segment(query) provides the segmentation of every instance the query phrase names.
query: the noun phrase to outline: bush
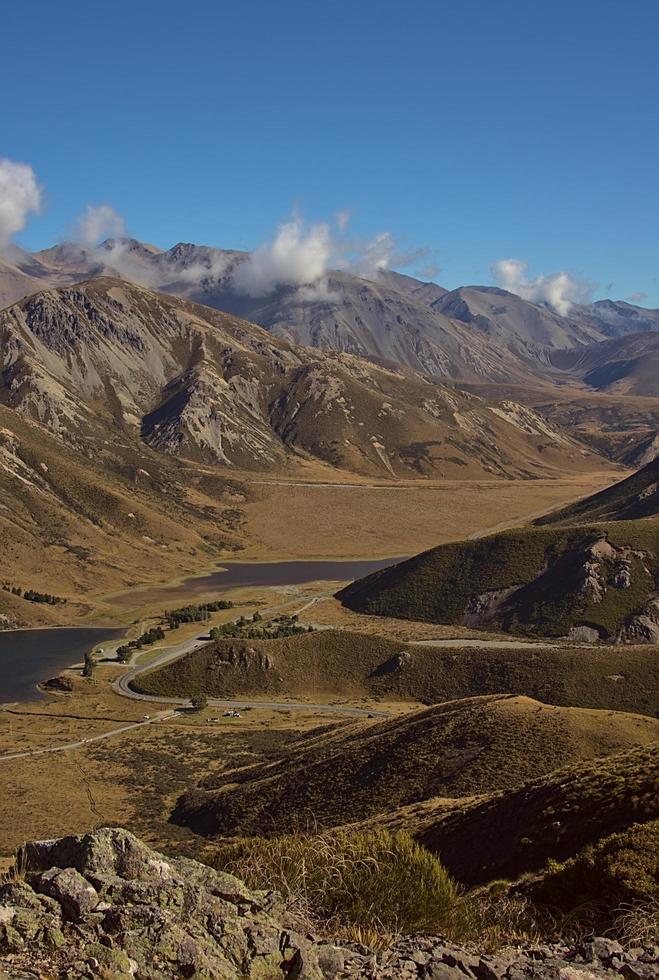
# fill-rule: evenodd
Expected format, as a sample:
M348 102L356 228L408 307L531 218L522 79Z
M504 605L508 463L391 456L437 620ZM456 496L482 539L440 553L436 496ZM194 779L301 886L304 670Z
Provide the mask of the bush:
M553 863L540 882L530 890L532 898L567 912L587 903L611 910L625 905L656 900L659 896L659 819L643 824L635 824L625 831L609 835L562 864Z
M253 888L274 890L282 894L289 908L310 923L329 932L392 931L409 933L434 932L446 922L457 898L456 886L436 857L417 844L404 832L375 831L366 833L340 831L335 834L282 836L270 839L254 838L221 847L213 863L216 868L235 874Z

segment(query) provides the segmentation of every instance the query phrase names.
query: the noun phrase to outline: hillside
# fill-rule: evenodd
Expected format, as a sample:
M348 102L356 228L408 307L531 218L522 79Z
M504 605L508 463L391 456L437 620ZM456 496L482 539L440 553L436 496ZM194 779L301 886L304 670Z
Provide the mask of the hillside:
M597 301L588 305L583 305L576 308L571 312L571 318L588 324L610 337L659 329L659 310L640 307L625 301L613 301L608 299Z
M594 758L658 739L659 722L642 716L545 705L527 698L497 696L450 702L365 727L354 723L306 739L279 760L209 776L178 801L172 820L205 835L242 835L292 832L309 822L328 827L365 819L380 813L433 797L459 798L505 790L577 760Z
M260 471L285 468L302 458L315 459L354 472L386 476L528 476L593 468L599 459L533 413L513 403L490 404L404 371L382 368L349 355L313 351L276 340L260 328L229 315L113 279L99 278L71 287L40 293L0 312L1 362L0 401L22 415L40 422L72 446L97 449L111 432L137 447L145 444L158 452L215 465Z
M466 286L448 292L433 303L433 308L448 317L470 324L487 336L493 343L497 341L523 357L542 364L551 349L576 348L603 338L596 326L576 324L571 317L562 316L546 306L532 303L512 293L498 287Z
M659 711L659 696L655 681L655 651L647 647L545 648L539 646L458 648L409 645L373 634L326 630L275 640L220 640L207 644L165 666L139 675L131 684L136 690L156 696L183 697L199 694L222 698L274 695L315 699L320 696L365 697L429 703L503 693L526 696L553 705L608 709L655 716Z
M623 395L659 397L659 333L655 326L652 331L624 335L578 349L551 352L550 360L556 378L566 375L580 380L593 390Z
M659 456L629 477L597 493L566 507L537 519L535 523L540 526L555 524L572 524L596 521L617 521L659 516Z
M487 400L500 401L508 399L526 405L547 419L557 428L570 431L574 437L605 457L629 468L637 468L650 462L659 454L659 399L655 397L594 391L568 377L564 376L530 385L468 384L465 389Z
M563 637L579 627L587 627L591 637L655 642L654 627L646 621L653 618L659 571L659 520L604 524L600 526L559 529L525 529L510 531L477 540L444 545L354 582L337 594L343 603L351 609L376 615L440 623L458 623L474 627L487 627L520 634Z
M93 453L89 448L78 449L66 444L44 426L0 405L0 538L4 543L0 564L0 583L70 596L130 587L136 583L168 578L187 570L207 566L219 552L233 552L241 545L241 505L245 499L241 483L218 476L209 481L209 475L175 459L167 459L119 434L113 441L99 440ZM71 605L46 606L0 591L0 613L13 626L65 621L80 609Z
M524 873L542 868L550 858L561 862L608 835L659 816L659 745L633 749L593 762L580 762L522 786L448 813L418 833L418 839L433 852L438 853L451 872L464 884L475 885L497 878L513 879Z

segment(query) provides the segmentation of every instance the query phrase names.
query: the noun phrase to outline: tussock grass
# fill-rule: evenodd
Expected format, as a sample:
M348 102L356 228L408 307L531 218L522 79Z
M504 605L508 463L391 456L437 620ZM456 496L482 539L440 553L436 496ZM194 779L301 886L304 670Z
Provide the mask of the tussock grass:
M299 829L300 815L313 814L324 829L370 818L432 797L457 798L506 790L579 759L592 759L596 768L602 756L636 745L655 741L659 734L659 721L634 715L547 706L523 697L495 696L462 700L412 712L392 720L369 725L357 722L302 739L276 760L211 775L179 801L172 819L202 834L245 835L288 833Z
M343 831L333 834L291 835L269 839L259 838L245 840L220 848L213 862L216 868L237 875L251 887L276 891L283 897L286 907L302 921L329 934L355 939L359 936L370 941L385 934L436 932L446 923L457 901L457 889L440 862L403 832L351 833Z

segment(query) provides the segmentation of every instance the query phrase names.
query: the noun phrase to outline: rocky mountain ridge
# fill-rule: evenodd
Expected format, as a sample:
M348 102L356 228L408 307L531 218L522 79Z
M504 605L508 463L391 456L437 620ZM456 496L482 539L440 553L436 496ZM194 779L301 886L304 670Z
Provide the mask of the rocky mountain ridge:
M382 367L351 355L298 347L238 318L116 279L98 278L74 286L38 293L0 312L0 401L12 410L43 425L72 446L99 446L113 432L167 454L238 469L263 470L286 467L297 457L317 459L353 472L387 476L461 475L528 476L596 466L598 458L532 411L509 400L492 404L399 367Z

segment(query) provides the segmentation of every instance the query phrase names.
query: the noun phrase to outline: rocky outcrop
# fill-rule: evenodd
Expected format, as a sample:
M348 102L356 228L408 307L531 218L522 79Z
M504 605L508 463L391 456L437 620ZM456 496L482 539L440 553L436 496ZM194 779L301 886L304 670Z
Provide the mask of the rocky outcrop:
M224 667L234 668L242 672L261 671L269 671L274 670L276 666L274 658L270 654L252 647L230 645L227 649L220 649L218 656L211 664L211 668L220 669Z
M629 620L617 636L617 643L659 643L659 598L652 598L640 613Z
M238 977L260 978L303 977L320 980L327 975L320 963L345 963L345 957L328 944L310 941L287 926L275 895L250 891L237 878L184 858L169 859L149 848L125 830L105 828L89 834L27 844L18 852L16 866L21 872L0 886L0 976L20 976L19 970L35 970L27 976L155 980L166 978L193 977L232 980Z
M241 977L262 980L365 980L424 977L428 980L518 980L522 977L573 980L622 976L626 980L647 980L656 975L659 950L640 948L626 952L615 940L596 939L582 947L517 945L491 954L433 937L404 937L379 953L358 944L339 945L296 932L275 894L251 891L236 878L185 858L165 858L122 829L104 828L88 834L26 844L18 853L15 873L0 885L0 980L48 978L99 978L103 980L156 980L193 977L203 980L234 980Z

